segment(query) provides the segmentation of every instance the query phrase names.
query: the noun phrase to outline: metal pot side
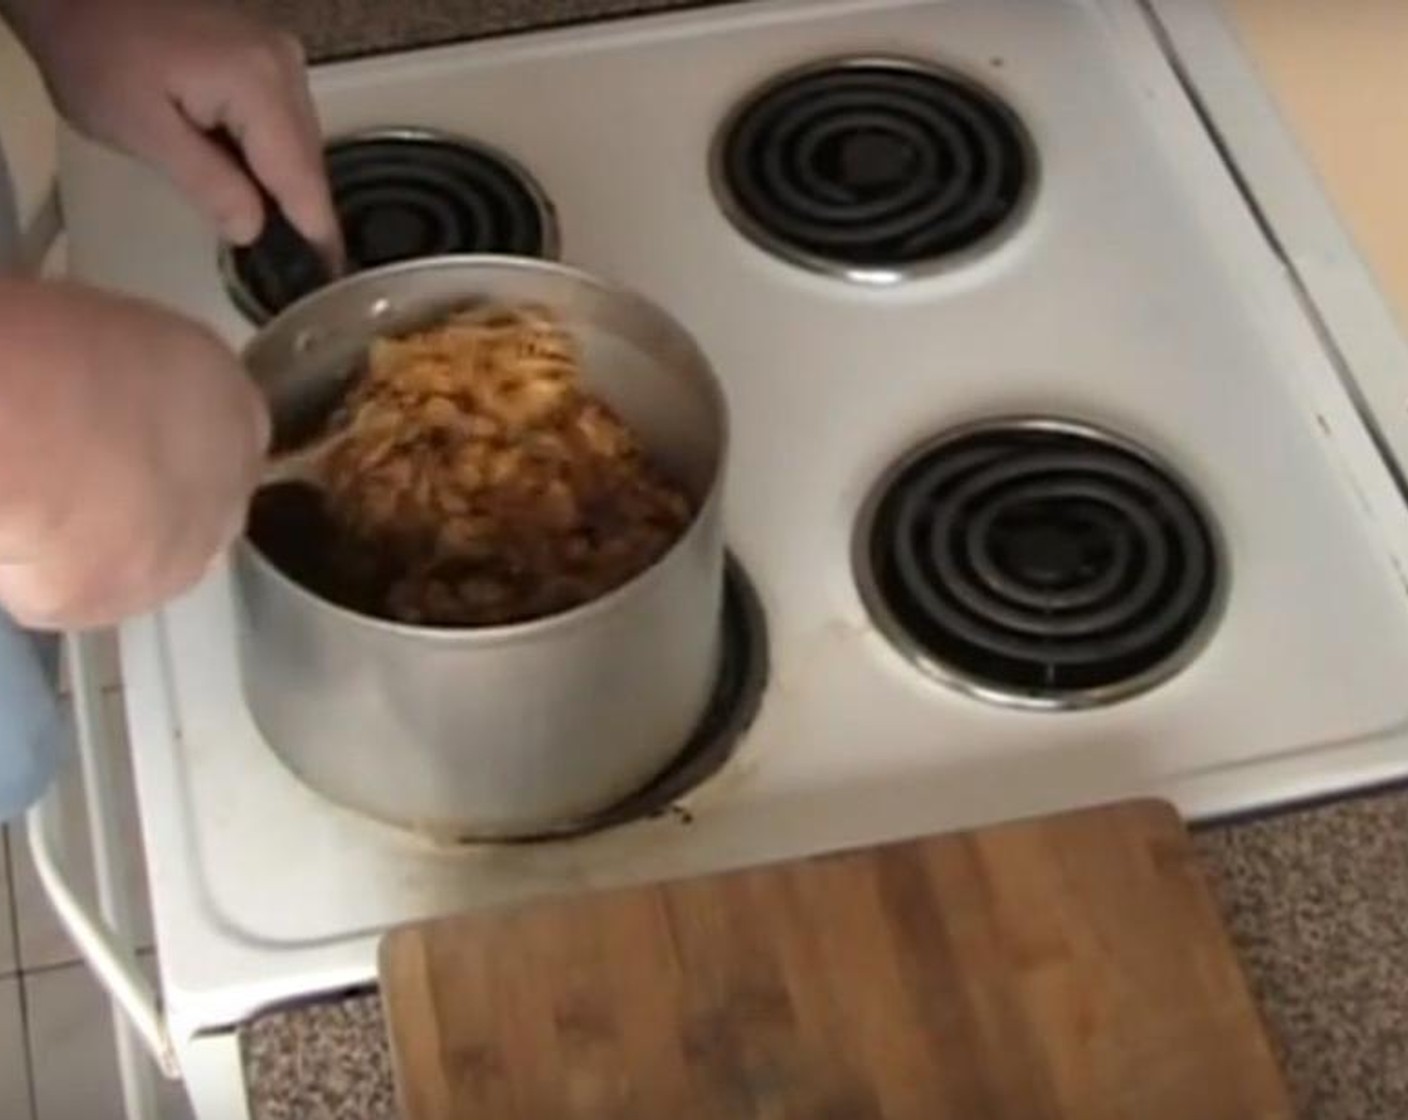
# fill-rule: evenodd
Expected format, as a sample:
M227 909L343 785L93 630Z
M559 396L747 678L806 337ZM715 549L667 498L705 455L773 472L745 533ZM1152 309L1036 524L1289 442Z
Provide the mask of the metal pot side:
M375 335L398 332L480 298L541 303L559 312L583 343L588 385L621 413L659 460L697 499L696 519L664 557L625 586L571 611L519 625L459 630L421 628L378 620L343 609L288 578L246 537L234 555L240 662L247 703L270 748L307 784L335 802L390 823L438 835L517 836L568 824L627 797L670 764L704 714L719 666L724 565L721 500L729 439L725 396L693 340L666 313L640 297L560 264L501 257L444 257L395 265L345 278L291 306L260 331L245 350L246 365L270 399L279 443L293 443L328 411Z

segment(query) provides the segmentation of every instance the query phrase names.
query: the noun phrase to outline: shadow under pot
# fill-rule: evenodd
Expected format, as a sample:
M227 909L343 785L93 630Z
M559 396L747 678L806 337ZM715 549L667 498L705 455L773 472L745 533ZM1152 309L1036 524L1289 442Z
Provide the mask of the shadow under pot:
M508 257L443 257L386 266L342 279L285 309L252 339L243 358L272 406L278 447L296 445L324 421L364 363L370 342L431 323L468 304L537 305L551 310L579 344L583 387L617 413L665 475L691 497L692 517L674 543L647 568L591 601L524 622L460 628L406 624L364 610L325 582L329 524L315 491L261 493L234 558L241 674L251 714L272 750L309 786L336 803L388 823L438 837L514 838L559 829L625 799L666 769L687 743L709 702L720 664L725 559L720 508L728 440L726 400L706 360L684 328L646 299L563 265Z

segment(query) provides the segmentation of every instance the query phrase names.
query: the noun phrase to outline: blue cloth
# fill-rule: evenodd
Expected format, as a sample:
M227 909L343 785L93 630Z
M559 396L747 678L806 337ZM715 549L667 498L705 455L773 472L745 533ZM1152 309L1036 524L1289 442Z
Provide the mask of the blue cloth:
M18 816L45 792L59 767L66 739L57 696L58 638L27 633L10 618L0 612L0 822Z

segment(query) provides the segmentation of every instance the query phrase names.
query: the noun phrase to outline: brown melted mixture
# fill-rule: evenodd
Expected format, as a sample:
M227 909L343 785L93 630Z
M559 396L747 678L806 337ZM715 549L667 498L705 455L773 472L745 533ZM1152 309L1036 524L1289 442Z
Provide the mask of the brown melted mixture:
M649 567L679 538L693 514L691 499L656 468L625 423L581 384L579 352L570 335L546 313L533 308L493 308L460 313L431 328L373 343L365 374L329 425L341 435L328 460L322 495L266 492L255 503L250 535L287 574L334 601L380 617L430 626L469 627L520 622L560 612L604 595Z

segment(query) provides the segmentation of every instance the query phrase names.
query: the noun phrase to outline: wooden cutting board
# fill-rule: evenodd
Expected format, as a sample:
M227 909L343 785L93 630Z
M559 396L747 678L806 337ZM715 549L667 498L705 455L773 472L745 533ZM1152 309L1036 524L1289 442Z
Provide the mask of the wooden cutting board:
M1279 1120L1292 1115L1273 1055L1182 823L1170 807L1140 802L691 881L600 894L412 926L388 934L380 955L383 993L404 1120L1207 1120Z

